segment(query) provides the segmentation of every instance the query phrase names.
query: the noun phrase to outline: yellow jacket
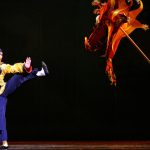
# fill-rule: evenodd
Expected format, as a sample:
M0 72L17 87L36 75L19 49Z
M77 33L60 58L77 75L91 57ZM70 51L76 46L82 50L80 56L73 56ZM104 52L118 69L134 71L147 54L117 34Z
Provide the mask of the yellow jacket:
M4 80L5 75L8 74L13 73L11 74L19 73L23 73L24 69L24 63L15 63L14 65L6 64L5 65L4 63L0 65L0 71L1 69L0 74L0 95L4 92L6 84L6 82Z

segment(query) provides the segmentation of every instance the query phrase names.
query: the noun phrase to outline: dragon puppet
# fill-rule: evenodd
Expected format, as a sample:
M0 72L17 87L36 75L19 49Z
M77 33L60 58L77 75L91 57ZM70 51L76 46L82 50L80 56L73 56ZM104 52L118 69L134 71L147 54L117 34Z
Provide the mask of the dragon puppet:
M92 6L96 7L93 12L96 16L96 22L93 28L93 30L89 37L85 37L84 46L85 44L85 49L92 52L104 49L105 51L103 55L100 56L106 58L106 68L105 70L112 85L116 85L116 77L113 69L113 65L112 60L116 52L120 42L123 37L127 37L131 33L137 28L141 28L145 30L149 29L148 25L140 23L141 22L136 19L138 15L143 9L143 4L141 0L135 0L138 5L139 6L135 9L131 9L135 1L131 0L109 0L101 2L100 0L96 0L92 1Z

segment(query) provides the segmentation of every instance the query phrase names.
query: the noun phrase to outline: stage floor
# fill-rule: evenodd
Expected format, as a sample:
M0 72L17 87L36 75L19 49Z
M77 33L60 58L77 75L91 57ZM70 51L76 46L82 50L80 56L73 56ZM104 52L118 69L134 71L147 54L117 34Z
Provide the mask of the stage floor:
M12 142L9 142L9 150L150 150L150 141L113 141L109 142L95 141L96 142L90 141L86 141L82 142L78 141L79 142L71 141L52 142L46 141L30 141L14 142L10 141Z

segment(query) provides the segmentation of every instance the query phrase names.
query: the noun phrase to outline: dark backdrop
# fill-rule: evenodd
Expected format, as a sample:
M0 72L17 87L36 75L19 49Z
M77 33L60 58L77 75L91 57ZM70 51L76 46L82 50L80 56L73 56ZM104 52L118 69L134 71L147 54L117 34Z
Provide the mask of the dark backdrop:
M9 140L150 140L150 98L149 100L150 70L149 65L137 51L135 47L125 38L121 42L113 61L118 83L116 88L110 86L107 78L105 74L105 60L100 58L97 54L92 54L85 51L84 46L84 36L89 36L92 30L92 27L95 21L95 17L92 13L93 9L91 5L91 0L89 0L43 1L32 0L30 1L0 1L0 46L4 52L4 61L11 64L22 61L29 55L32 59L32 63L34 67L40 67L42 59L46 62L50 70L50 75L46 77L37 78L25 84L17 90L14 94L9 97L7 108L7 125ZM150 31L146 32L140 29L138 29L130 35L143 51L150 57L149 52L150 46L149 41ZM137 17L143 24L150 24L149 20L150 12L148 1L144 0L144 11Z

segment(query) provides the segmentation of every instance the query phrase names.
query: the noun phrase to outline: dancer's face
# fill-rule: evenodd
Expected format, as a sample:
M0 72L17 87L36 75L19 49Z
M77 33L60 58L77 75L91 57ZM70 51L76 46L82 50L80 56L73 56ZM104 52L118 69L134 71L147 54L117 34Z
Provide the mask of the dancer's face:
M0 52L0 62L2 60L3 56L3 52Z

